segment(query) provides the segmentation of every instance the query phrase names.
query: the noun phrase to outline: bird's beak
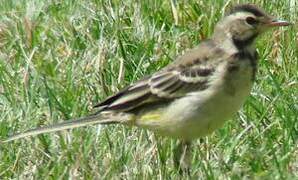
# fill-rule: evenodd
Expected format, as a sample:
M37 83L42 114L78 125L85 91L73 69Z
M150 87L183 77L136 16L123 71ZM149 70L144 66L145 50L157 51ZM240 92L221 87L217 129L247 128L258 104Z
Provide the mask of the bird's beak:
M274 19L270 21L266 24L270 27L275 27L284 26L288 26L292 24L293 23L288 22L284 20L283 20Z

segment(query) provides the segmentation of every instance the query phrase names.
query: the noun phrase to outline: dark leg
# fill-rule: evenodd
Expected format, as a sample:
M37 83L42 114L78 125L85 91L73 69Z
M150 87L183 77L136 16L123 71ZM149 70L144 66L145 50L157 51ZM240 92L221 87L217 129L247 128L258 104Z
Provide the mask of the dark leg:
M191 159L191 143L188 141L180 141L178 145L174 150L174 164L176 169L179 169L179 173L182 175L190 175L190 171Z

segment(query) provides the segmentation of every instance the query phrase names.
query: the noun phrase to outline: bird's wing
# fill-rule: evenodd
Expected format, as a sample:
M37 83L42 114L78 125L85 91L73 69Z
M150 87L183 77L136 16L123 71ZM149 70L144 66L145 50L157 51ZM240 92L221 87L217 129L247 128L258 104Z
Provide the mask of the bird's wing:
M215 67L210 62L206 63L211 56L204 57L196 52L198 51L190 51L180 57L177 61L165 68L146 78L135 83L114 95L108 98L104 101L93 107L100 108L100 111L118 111L127 112L135 109L143 105L150 105L150 103L161 103L181 97L191 92L196 91L204 90L208 87L208 83L210 78L215 71Z

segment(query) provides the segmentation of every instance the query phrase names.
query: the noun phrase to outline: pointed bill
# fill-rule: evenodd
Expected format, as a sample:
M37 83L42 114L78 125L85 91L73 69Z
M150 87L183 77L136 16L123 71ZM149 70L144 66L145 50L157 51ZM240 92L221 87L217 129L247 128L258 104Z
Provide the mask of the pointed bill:
M288 26L293 24L289 22L284 20L283 20L274 19L268 23L268 26L273 27L284 26Z

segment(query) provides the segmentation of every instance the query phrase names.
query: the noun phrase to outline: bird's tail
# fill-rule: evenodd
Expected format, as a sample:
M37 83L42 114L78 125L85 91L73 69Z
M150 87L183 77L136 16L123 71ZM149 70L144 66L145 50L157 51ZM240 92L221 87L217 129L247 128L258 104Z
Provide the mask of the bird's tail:
M89 125L98 124L103 124L116 123L120 121L113 118L108 118L104 116L101 115L103 114L94 114L96 115L91 115L89 116L76 119L72 120L68 120L61 123L55 124L49 126L36 128L34 129L28 130L22 133L16 134L11 136L6 139L2 140L0 140L0 144L19 139L40 134L48 133L53 132L69 129L85 126Z

